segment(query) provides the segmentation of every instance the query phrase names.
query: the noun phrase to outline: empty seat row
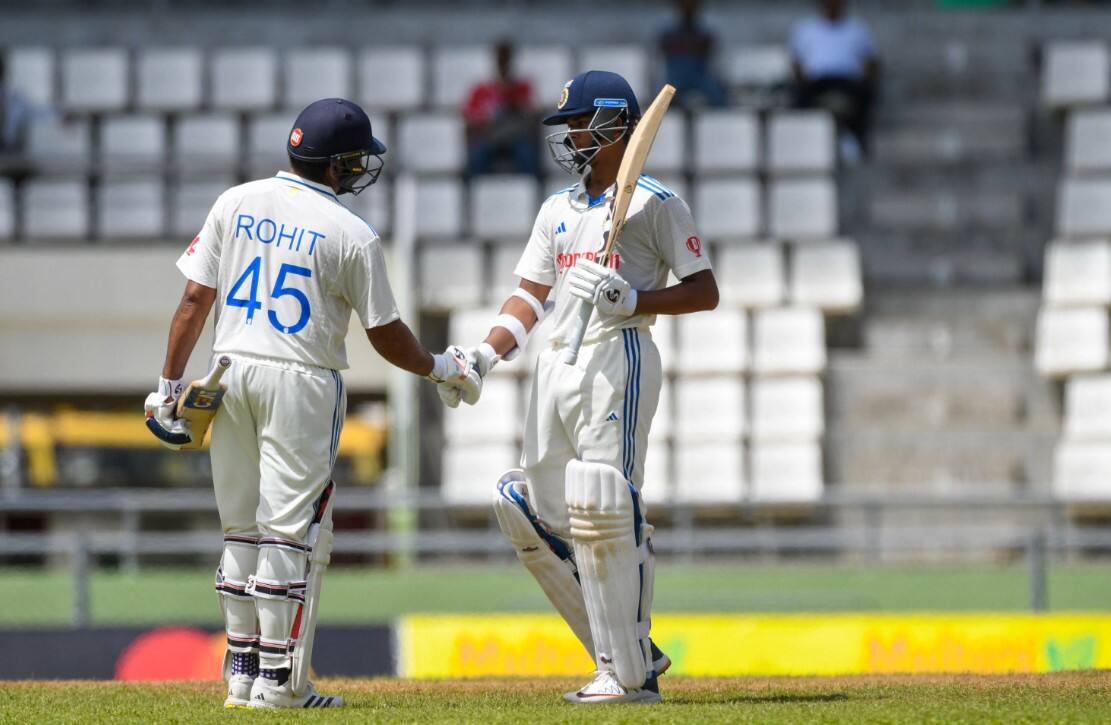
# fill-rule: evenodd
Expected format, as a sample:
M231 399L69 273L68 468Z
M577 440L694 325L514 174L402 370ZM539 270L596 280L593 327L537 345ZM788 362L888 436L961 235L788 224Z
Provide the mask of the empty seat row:
M1066 436L1056 446L1054 459L1052 488L1055 495L1064 500L1079 503L1090 501L1104 503L1111 498L1111 439L1105 437L1101 439L1072 439Z
M1057 307L1043 306L1039 311L1036 326L1035 355L1035 366L1041 374L1051 377L1063 377L1076 373L1098 372L1108 369L1111 362L1108 311L1107 307Z
M1061 108L1106 103L1111 95L1111 54L1106 42L1091 40L1062 40L1047 43L1044 48L1041 91L1043 102L1052 108Z
M1043 298L1046 304L1057 306L1086 306L1111 305L1111 237L1079 240L1054 240L1046 247L1043 286Z
M1059 183L1057 201L1057 230L1062 236L1079 238L1111 234L1111 175L1091 177L1066 177Z

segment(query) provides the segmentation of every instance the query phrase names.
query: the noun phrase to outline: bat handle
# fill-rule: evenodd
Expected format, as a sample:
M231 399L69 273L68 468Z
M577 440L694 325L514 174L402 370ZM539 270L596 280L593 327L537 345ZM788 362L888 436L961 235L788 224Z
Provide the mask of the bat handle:
M580 301L579 313L567 347L563 352L562 363L569 365L575 365L577 361L578 356L593 310L594 306L585 301Z
M204 387L208 389L214 388L219 382L222 376L231 365L231 359L226 355L222 355L216 362L206 379Z

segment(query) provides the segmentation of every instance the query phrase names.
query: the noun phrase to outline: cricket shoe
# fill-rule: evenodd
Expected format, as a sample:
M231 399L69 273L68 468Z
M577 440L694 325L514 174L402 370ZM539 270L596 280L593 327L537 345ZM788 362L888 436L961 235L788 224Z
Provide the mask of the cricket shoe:
M224 704L225 708L248 708L250 695L255 678L245 674L232 675L228 682L228 694Z
M290 682L280 685L272 684L264 678L260 677L255 679L250 693L249 708L255 708L272 709L277 708L336 708L344 706L344 699L340 696L327 696L318 694L311 683L307 684L304 693L300 696L295 696L292 691Z
M608 670L600 670L595 672L594 678L586 685L577 691L566 693L563 698L568 702L575 704L600 704L623 703L654 704L662 701L657 685L655 690L648 688L649 684L655 685L655 677L650 677L644 688L625 688L618 680L615 674Z
M656 675L663 675L670 667L672 663L671 659L654 644L653 640L649 639L650 650L652 659L652 665Z

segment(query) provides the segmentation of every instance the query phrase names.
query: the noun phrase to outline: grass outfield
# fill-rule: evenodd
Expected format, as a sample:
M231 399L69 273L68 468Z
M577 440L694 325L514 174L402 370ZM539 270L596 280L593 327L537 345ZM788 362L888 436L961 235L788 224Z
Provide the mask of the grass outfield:
M709 612L874 611L950 611L973 610L1020 611L1028 608L1028 572L1024 566L957 568L850 567L834 565L683 565L665 562L658 567L654 610L659 611ZM550 606L525 570L515 565L418 567L407 572L333 567L325 579L321 619L332 624L355 624L387 620L400 614L426 612L549 611ZM146 569L134 574L106 571L95 572L90 585L92 624L150 624L170 622L217 624L220 620L212 589L213 571L205 569ZM35 607L0 607L0 626L63 625L70 623L73 596L69 574L64 570L0 570L0 589L11 602L35 602ZM1111 564L1052 566L1049 576L1049 605L1052 610L1105 610L1111 606Z
M664 704L652 707L638 706L575 707L559 701L560 693L583 683L564 679L425 682L389 680L327 680L320 683L323 692L344 694L349 704L345 710L261 712L222 709L222 686L195 682L152 684L68 682L21 682L0 685L5 707L0 708L0 723L154 723L311 722L440 723L684 723L941 723L1093 723L1111 720L1111 676L1098 672L1066 674L997 676L872 676L829 678L745 678L719 679L663 678Z

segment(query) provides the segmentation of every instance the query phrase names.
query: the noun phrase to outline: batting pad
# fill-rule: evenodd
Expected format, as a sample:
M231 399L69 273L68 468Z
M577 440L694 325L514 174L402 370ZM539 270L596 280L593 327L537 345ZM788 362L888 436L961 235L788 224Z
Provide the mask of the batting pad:
M639 688L644 685L647 673L646 661L639 632L638 616L641 594L641 560L634 530L636 519L634 500L635 492L619 470L609 465L572 460L567 464L565 490L580 581L596 648L596 661L600 669L611 669L625 688Z
M549 530L539 518L530 504L526 477L521 469L512 469L500 478L494 492L493 505L500 529L515 549L518 559L534 577L547 597L586 649L593 660L596 655L582 590L578 578L572 546Z

